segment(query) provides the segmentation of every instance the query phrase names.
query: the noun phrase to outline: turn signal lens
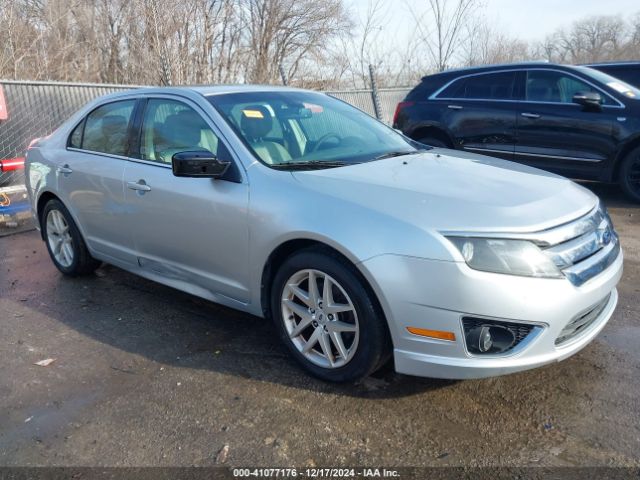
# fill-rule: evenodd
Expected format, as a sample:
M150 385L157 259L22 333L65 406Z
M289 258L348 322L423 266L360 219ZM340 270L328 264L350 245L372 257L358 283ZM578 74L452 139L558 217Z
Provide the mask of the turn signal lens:
M433 330L429 329L425 329L413 327L406 327L409 332L415 335L438 339L442 340L453 341L457 340L453 332Z

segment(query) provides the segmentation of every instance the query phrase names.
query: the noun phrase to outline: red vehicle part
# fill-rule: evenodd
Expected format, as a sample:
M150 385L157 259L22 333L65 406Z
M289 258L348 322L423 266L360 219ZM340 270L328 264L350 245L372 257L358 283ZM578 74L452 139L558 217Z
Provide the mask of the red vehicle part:
M0 172L4 172L18 170L24 168L24 157L16 157L18 158L4 159L0 160Z

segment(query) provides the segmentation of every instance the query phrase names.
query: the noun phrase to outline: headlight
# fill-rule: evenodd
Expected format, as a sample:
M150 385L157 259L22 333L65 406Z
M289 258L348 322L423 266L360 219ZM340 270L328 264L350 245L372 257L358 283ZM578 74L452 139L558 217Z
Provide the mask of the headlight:
M540 250L534 243L523 240L511 240L463 237L447 237L458 249L469 267L477 270L498 273L532 277L549 278L562 278L563 276L551 259Z

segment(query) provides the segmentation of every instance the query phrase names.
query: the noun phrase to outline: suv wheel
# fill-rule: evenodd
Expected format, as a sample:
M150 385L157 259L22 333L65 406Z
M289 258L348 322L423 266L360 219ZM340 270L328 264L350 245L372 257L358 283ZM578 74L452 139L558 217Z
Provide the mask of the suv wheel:
M331 252L318 249L308 249L294 254L286 260L275 276L271 299L271 309L278 333L297 361L310 373L325 380L340 382L354 381L371 374L387 360L391 352L389 337L383 315L357 272L341 258Z
M101 263L90 256L84 241L74 221L65 206L59 200L50 200L43 209L41 226L49 254L55 266L65 275L74 276L92 273Z
M631 151L622 161L620 172L619 182L626 195L635 202L640 202L640 146Z

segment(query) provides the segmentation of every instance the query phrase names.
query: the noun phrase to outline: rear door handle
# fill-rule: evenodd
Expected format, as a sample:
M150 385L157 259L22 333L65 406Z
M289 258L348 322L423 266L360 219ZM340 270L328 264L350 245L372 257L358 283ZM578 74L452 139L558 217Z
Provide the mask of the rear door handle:
M127 182L127 187L130 189L142 192L146 192L151 191L151 188L148 184L147 186L146 182L142 179L137 182L132 182L134 181Z
M67 175L71 174L74 171L68 166L70 165L66 164L65 165L57 167L57 171L62 174Z
M459 105L448 105L447 108L454 110L459 110L463 109L463 107Z
M534 119L540 118L540 115L538 114L528 113L524 112L526 113L521 113L521 116L524 117Z

